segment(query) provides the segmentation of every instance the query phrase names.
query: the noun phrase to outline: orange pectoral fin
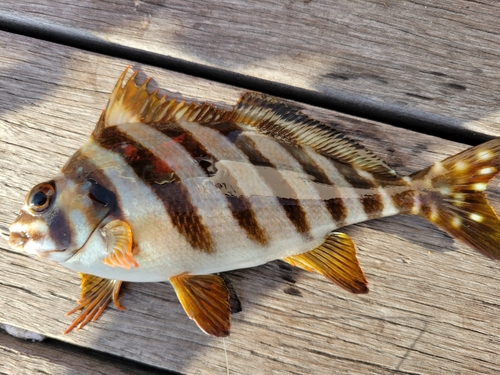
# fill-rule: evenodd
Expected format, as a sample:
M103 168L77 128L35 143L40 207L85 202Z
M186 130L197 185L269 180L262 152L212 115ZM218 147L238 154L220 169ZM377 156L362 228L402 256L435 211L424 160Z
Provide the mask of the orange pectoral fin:
M229 335L230 327L230 316L229 293L224 281L221 277L214 275L197 275L181 274L169 279L174 288L178 298L185 311L190 318L195 321L199 328L207 334L218 337L225 337Z
M65 335L75 328L80 329L90 321L96 321L111 301L112 300L117 308L121 310L125 309L119 304L118 299L119 291L123 281L107 279L91 275L80 273L81 281L81 298L78 302L78 306L66 314L67 316L72 314L79 310L83 310L79 317L64 331Z
M126 269L135 268L140 266L134 258L132 251L133 240L131 228L126 222L119 220L113 220L104 226L101 230L106 239L107 247L107 255L102 262L112 267L122 267Z
M322 245L312 250L305 253L285 258L283 260L292 265L310 271L315 271L345 289L354 293L368 293L367 281L356 256L355 246L350 237L345 234L337 232L332 232Z

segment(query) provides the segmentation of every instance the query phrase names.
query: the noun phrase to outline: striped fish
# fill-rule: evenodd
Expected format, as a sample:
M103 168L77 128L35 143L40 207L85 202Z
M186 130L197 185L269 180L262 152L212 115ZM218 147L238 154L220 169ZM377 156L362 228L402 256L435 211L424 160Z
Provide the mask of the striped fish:
M375 155L330 127L306 116L297 109L265 95L246 93L232 110L225 110L206 104L179 102L147 91L147 79L140 87L135 84L136 72L126 81L126 69L119 79L89 141L73 155L54 179L35 186L28 194L20 214L10 228L10 246L53 260L81 273L82 294L77 306L69 313L84 310L64 333L96 319L111 301L119 308L118 296L122 281L141 282L170 281L186 313L205 333L216 336L228 336L230 328L230 311L227 286L222 278L214 273L260 265L278 258L307 271L315 271L353 293L367 293L367 281L358 262L354 244L346 234L336 231L340 227L376 218L399 214L411 214L423 216L450 234L491 258L500 259L500 222L483 195L488 181L497 175L500 162L500 138L458 154L410 176L400 177Z

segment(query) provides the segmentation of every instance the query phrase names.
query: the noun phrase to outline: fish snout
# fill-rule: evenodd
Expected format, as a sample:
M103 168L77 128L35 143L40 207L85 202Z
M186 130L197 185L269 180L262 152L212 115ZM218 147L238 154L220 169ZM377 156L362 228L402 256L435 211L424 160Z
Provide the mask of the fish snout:
M44 224L37 221L27 220L25 216L21 215L18 218L9 228L10 235L7 243L13 248L17 250L23 250L29 253L39 255L42 249L42 243L45 236L46 238L47 229Z
M18 250L20 250L24 249L24 245L29 241L30 237L26 231L14 231L10 230L10 235L8 240L8 244L12 247Z

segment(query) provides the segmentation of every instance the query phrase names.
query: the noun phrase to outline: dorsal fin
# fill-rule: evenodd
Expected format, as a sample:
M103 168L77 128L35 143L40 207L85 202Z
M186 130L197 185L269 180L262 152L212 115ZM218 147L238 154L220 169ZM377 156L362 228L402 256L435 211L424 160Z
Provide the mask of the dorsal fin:
M396 177L396 172L388 166L374 154L341 133L334 130L329 126L311 118L304 114L298 109L284 103L275 98L250 91L242 96L232 113L231 121L256 127L261 132L272 136L284 142L293 144L309 146L322 155L353 166L377 176L390 179Z
M216 108L206 103L200 104L194 102L188 103L174 99L167 99L166 95L158 97L158 90L154 90L151 94L147 90L147 85L150 79L148 77L139 87L135 83L135 79L139 71L135 71L129 79L125 82L125 78L129 68L128 66L119 78L110 96L106 109L101 116L94 131L94 136L98 136L103 129L110 126L127 123L149 123L170 122L182 120L187 121L205 122L220 121L227 112Z

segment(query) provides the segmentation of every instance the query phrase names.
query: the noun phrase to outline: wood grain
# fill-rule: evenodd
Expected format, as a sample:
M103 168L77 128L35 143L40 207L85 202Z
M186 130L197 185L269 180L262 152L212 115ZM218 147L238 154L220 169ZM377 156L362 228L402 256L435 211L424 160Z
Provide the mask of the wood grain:
M15 338L0 330L0 355L2 359L0 363L0 373L5 374L47 374L56 375L79 374L97 375L114 374L120 375L131 374L144 375L158 374L173 375L174 373L149 367L114 357L107 355L69 346L54 340L49 340L43 343L27 341Z
M234 271L228 274L243 304L243 311L233 316L231 336L224 341L206 336L186 316L168 283L126 284L120 301L128 309L124 313L110 307L97 322L66 336L61 334L71 320L63 314L73 307L79 294L78 275L56 264L10 250L4 240L0 239L0 321L41 333L65 342L120 356L160 368L188 374L226 374L226 354L231 374L368 374L427 374L431 373L496 374L500 368L499 264L480 256L420 219L411 217L394 217L345 228L358 247L360 261L370 283L371 293L361 296L350 295L317 275L304 272L277 261L258 268ZM12 34L0 33L0 227L5 228L15 217L30 186L53 176L68 158L88 137L119 74L128 62ZM336 126L383 157L401 173L410 173L464 149L463 145L304 105L304 112ZM152 87L158 86L188 98L198 98L226 106L235 103L242 90L143 65L142 70L153 77ZM490 191L491 199L498 209L500 202L498 184L494 182Z
M500 52L497 45L500 35L500 9L496 0L475 1L459 0L442 0L437 3L422 0L408 1L394 0L292 1L197 0L143 1L118 0L113 2L86 0L76 2L37 0L22 3L12 0L4 0L0 6L0 19L19 16L18 21L39 24L45 29L61 27L75 37L135 48L199 64L270 81L271 85L284 84L304 90L319 94L318 100L328 107L344 109L367 116L376 115L401 126L414 126L406 123L412 119L426 122L426 132L439 131L431 123L440 123L482 134L499 135ZM389 113L385 117L380 111Z

